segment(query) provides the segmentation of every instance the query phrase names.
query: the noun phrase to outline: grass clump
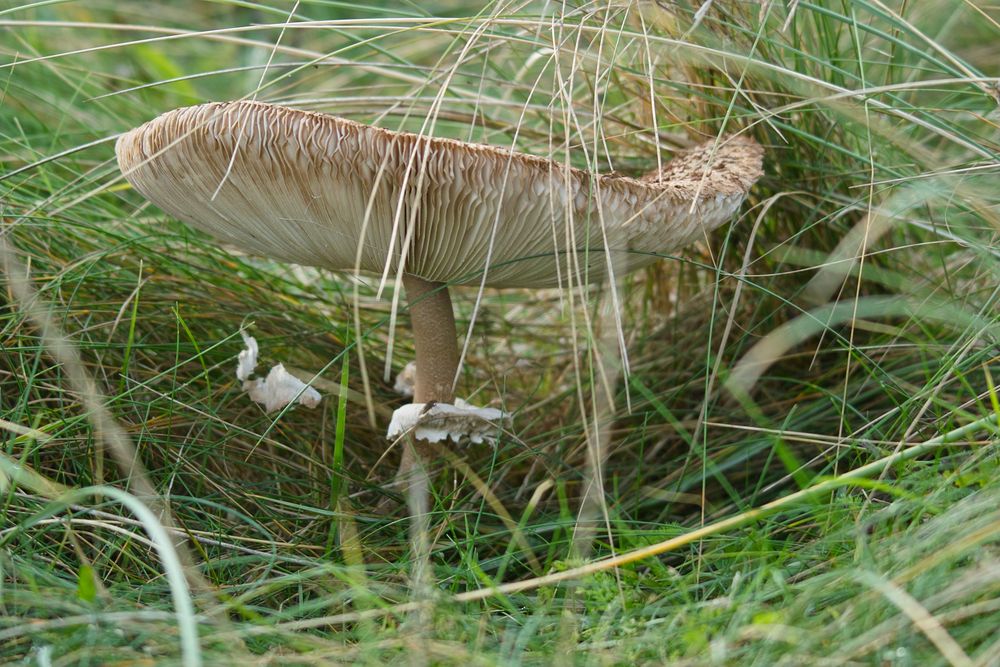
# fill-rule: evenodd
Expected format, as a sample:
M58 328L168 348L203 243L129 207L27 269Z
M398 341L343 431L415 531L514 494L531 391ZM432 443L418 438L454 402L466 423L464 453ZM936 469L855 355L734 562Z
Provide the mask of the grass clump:
M328 2L15 2L0 3L0 219L5 270L0 314L0 660L17 664L376 664L403 659L430 664L798 664L987 665L1000 663L1000 511L997 191L997 16L989 6L960 0L820 2L446 3L377 7ZM369 283L234 253L149 206L122 181L113 160L113 137L171 107L249 96L403 129L511 147L598 171L647 172L678 149L722 132L748 131L767 147L766 173L740 219L689 251L615 285L629 364L619 359L610 285L572 293L486 292L480 305L461 383L464 394L514 411L514 429L497 446L441 451L428 492L430 511L417 541L394 472L399 455L382 441L387 415L402 402L383 379L390 303ZM246 399L232 375L243 329L257 337L265 359L313 376L327 397L318 410L267 415ZM864 479L851 472L929 441L918 457L900 457ZM670 550L613 568L605 560L664 543ZM470 321L477 293L458 288L459 326ZM393 371L413 357L409 341L396 339Z

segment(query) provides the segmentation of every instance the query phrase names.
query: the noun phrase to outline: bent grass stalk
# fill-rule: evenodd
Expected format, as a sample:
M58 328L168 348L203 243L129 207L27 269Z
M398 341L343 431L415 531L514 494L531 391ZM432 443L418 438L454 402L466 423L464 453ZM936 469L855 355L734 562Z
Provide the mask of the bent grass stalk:
M53 499L53 503L47 507L43 514L36 516L36 520L54 514L91 496L104 496L119 502L134 514L148 535L160 558L169 587L175 611L184 667L201 667L202 659L197 626L197 619L183 564L167 529L152 510L136 496L117 488L106 486L92 486L60 492L66 489L4 455L0 455L0 489L12 483ZM20 528L28 528L27 523Z

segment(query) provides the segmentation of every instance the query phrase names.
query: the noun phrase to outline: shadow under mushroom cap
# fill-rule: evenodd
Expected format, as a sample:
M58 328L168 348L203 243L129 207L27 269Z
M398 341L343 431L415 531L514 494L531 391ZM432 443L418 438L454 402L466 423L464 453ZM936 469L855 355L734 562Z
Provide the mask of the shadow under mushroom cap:
M263 103L239 102L203 104L168 112L120 137L115 148L121 170L136 189L168 213L246 251L281 260L339 270L396 271L402 261L406 271L430 281L479 284L486 269L489 287L539 287L600 281L607 276L609 254L616 274L642 267L700 237L732 217L761 173L762 148L750 138L733 136L702 145L667 164L661 171L638 179L619 175L596 175L542 158L494 147L377 128L341 118Z

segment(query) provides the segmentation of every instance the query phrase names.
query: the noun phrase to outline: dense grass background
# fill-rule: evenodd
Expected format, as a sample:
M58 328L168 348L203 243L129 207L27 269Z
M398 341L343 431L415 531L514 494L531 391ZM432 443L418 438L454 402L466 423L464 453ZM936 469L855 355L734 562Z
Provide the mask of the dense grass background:
M1000 256L997 176L1000 18L996 6L971 0L597 3L387 3L383 8L328 0L0 1L0 218L5 266L0 321L0 661L36 665L175 664L192 659L191 626L204 664L428 663L433 664L1000 664L1000 400ZM737 222L617 286L630 373L618 355L610 285L583 292L488 291L480 305L459 393L513 411L514 427L497 446L455 447L436 458L426 524L412 523L382 436L390 411L403 403L383 380L391 293L376 300L377 279L366 282L241 255L165 216L124 184L113 161L114 136L172 107L248 96L400 128L507 146L597 170L645 172L680 148L723 132L748 131L767 147L766 173ZM316 383L326 396L320 408L266 415L242 394L233 375L241 327L258 337L266 364L281 361ZM671 539L667 553L556 583L538 577ZM866 479L849 477L851 470L977 422L980 426ZM821 483L835 487L755 519L752 509ZM455 289L460 327L470 322L477 291ZM413 355L402 326L389 365L397 372ZM518 580L525 588L468 601L475 591ZM734 525L702 538L694 530L734 516Z

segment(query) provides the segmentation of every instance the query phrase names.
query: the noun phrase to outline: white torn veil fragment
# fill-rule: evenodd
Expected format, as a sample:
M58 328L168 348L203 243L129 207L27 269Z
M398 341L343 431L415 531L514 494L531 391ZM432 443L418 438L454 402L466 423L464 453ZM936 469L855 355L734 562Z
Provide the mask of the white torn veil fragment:
M394 411L386 436L390 440L394 440L410 431L415 439L435 443L450 439L456 443L467 440L477 444L496 441L501 429L510 426L511 416L498 409L475 407L460 399L456 399L454 404L440 403L413 403L405 405Z
M257 359L259 352L258 344L254 338L241 331L241 336L246 347L238 354L238 366L236 372L237 379L241 382L245 382L253 373L257 363Z
M256 366L260 348L253 337L241 332L246 348L239 353L236 375L244 390L254 402L261 404L268 413L282 409L293 402L297 402L309 408L316 408L322 397L319 392L288 372L281 363L274 365L264 379L258 378L250 380Z
M394 390L401 396L408 398L412 397L414 393L416 381L416 363L412 360L402 369L396 377L394 385Z

